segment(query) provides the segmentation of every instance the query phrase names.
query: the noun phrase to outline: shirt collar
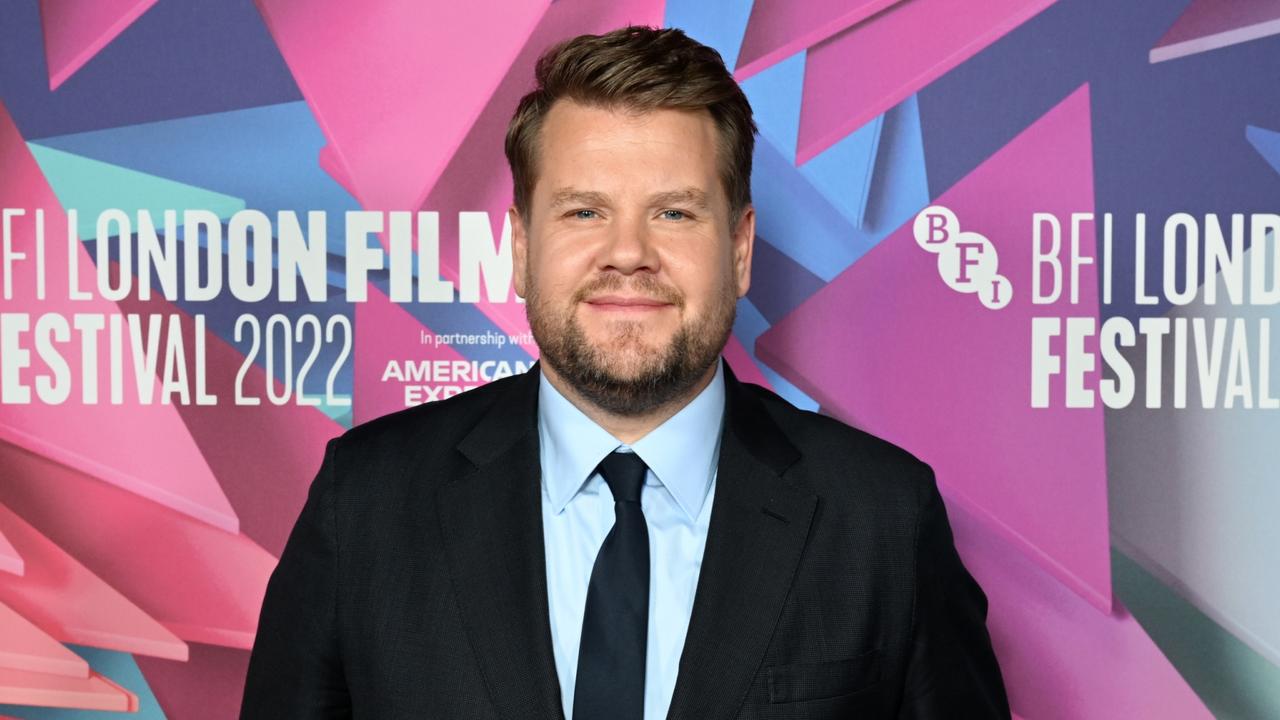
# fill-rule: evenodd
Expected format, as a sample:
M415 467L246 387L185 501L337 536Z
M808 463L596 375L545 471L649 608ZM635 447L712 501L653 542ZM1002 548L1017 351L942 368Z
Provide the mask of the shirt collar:
M540 373L538 424L544 484L555 513L560 513L588 480L601 460L609 453L621 447L637 453L660 483L664 485L691 520L696 520L706 499L716 469L724 410L725 394L722 363L718 360L714 378L697 396L661 425L630 446L625 445L588 417L565 397Z

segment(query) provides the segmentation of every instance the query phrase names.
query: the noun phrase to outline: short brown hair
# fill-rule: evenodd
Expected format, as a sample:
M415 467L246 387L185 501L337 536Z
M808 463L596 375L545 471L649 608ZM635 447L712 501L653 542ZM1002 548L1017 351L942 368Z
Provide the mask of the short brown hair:
M643 112L656 109L707 110L716 125L720 139L717 155L722 183L729 201L731 226L735 226L750 201L750 178L756 128L749 103L716 50L691 39L680 29L628 26L600 35L581 35L553 46L540 56L535 69L536 88L522 98L507 130L505 149L514 182L514 203L522 218L526 218L537 174L537 142L542 121L556 100L565 98L585 104Z

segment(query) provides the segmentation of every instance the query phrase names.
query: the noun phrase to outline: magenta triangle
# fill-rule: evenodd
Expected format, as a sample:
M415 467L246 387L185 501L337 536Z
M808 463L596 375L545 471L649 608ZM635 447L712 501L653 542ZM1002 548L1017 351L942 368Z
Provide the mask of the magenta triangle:
M951 500L964 505L1101 610L1111 609L1111 592L1103 408L1030 407L1030 318L1050 314L1097 317L1096 276L1086 273L1079 288L1080 304L1061 308L1030 304L1030 226L1034 212L1050 212L1062 217L1093 210L1092 152L1089 95L1084 85L935 201L955 212L963 228L986 236L999 252L999 271L1013 283L1013 300L1002 310L987 310L974 295L953 291L940 279L934 255L918 247L907 222L756 341L757 355L843 420L903 446L931 464ZM1082 242L1083 254L1096 256L1092 234Z

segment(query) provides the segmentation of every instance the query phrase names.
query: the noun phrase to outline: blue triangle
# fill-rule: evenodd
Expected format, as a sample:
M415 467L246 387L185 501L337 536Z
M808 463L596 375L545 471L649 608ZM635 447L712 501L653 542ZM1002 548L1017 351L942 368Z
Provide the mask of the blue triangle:
M798 135L806 52L799 52L745 80L742 87L752 106L761 139L767 139L790 162L794 164Z
M801 171L826 198L856 227L862 227L874 173L884 116L881 115L838 142L802 166Z
M930 202L926 167L926 162L917 95L913 95L885 113L880 134L880 147L875 159L874 183L868 198L863 230L874 236L882 237L911 219Z
M856 227L763 133L757 145L752 177L753 193L757 210L757 233L790 258L824 281L830 281L891 232L906 222L929 202L918 108L913 96L886 113L881 128L880 149L876 155L875 184L871 189L862 227ZM768 272L768 268L757 268L757 272Z
M753 4L752 0L666 0L664 26L682 29L691 37L717 50L722 57L726 66L731 72L736 65L741 44L748 22Z
M1268 163L1276 172L1280 173L1280 132L1268 130L1253 126L1246 126L1246 138L1255 149Z
M319 167L317 154L326 141L304 102L293 102L107 129L40 139L41 145L243 199L249 207L272 215L281 210L326 210L332 218L340 218L345 211L360 209L354 199Z
M801 172L820 193L857 229L863 225L880 139L883 117L881 115L802 166ZM799 52L742 82L743 88L752 104L760 134L794 164L801 112L806 53Z

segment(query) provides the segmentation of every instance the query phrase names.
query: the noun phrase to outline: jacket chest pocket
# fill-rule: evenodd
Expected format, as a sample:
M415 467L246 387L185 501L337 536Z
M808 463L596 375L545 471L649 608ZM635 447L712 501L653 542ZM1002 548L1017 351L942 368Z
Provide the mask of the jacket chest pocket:
M875 685L881 678L881 651L876 649L852 658L836 661L809 663L794 663L769 667L767 678L770 703L783 703L826 699L851 694Z

